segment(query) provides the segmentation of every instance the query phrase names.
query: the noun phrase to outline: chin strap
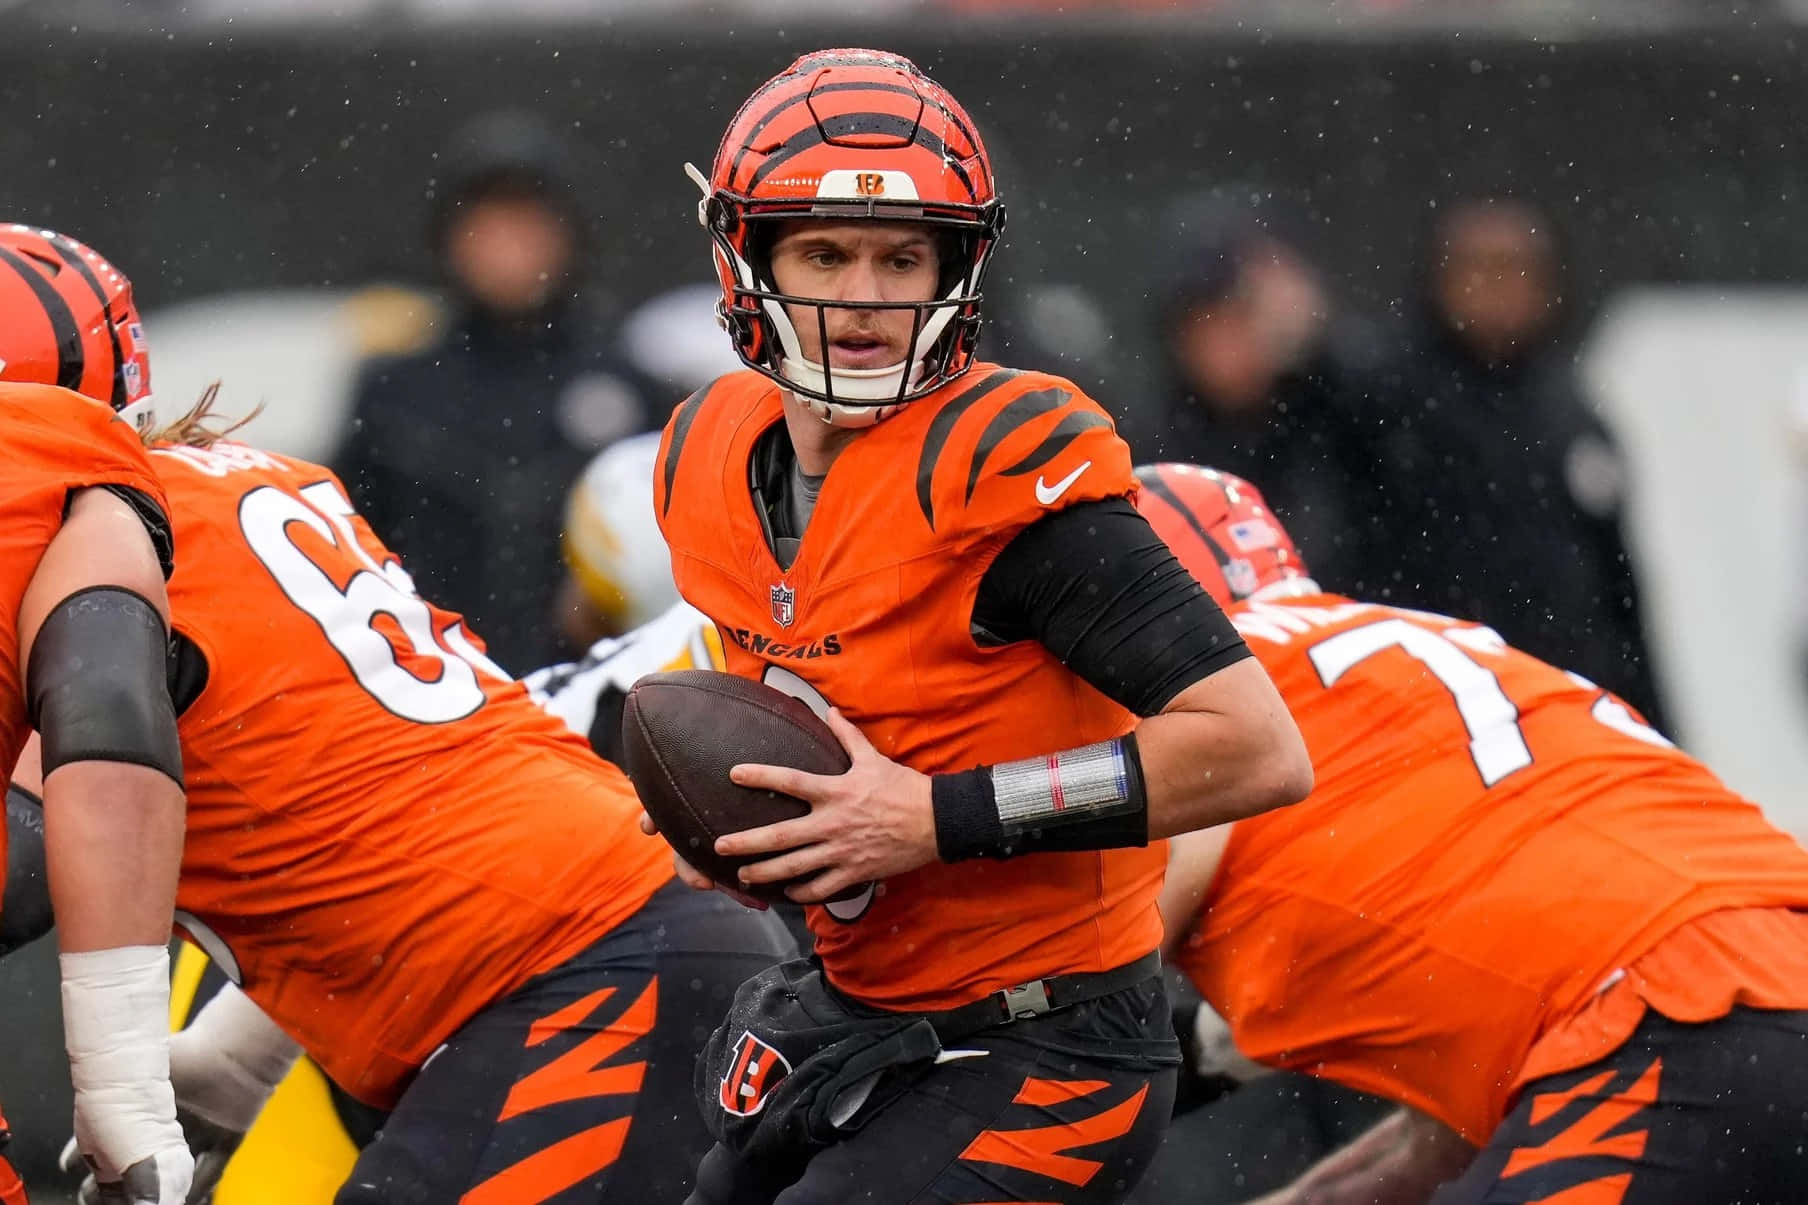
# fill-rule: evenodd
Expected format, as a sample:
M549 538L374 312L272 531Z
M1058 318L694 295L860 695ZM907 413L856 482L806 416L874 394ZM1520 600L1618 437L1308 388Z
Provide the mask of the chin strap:
M832 372L836 395L855 401L881 401L898 396L905 366L899 364L877 369L837 369ZM845 428L860 428L874 425L900 410L906 403L883 405L858 405L831 402L793 391L792 396L802 403L813 415L828 425ZM801 357L786 357L779 362L778 371L781 376L807 390L827 392L828 377L820 364ZM913 375L912 385L923 376L923 367L920 359Z

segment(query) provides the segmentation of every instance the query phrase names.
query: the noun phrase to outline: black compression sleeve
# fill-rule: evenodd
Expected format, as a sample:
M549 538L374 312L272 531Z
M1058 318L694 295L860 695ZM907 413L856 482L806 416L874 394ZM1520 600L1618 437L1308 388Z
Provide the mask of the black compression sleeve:
M972 624L976 638L989 645L1033 639L1098 690L1140 716L1155 715L1186 687L1252 654L1221 610L1183 567L1128 500L1119 498L1079 504L1050 514L1020 531L987 569L977 595Z
M43 776L70 762L96 760L143 765L162 772L181 786L182 776L179 737L168 682L168 633L154 605L135 593L114 585L81 588L50 609L39 630L28 660L26 676L27 716L42 736Z

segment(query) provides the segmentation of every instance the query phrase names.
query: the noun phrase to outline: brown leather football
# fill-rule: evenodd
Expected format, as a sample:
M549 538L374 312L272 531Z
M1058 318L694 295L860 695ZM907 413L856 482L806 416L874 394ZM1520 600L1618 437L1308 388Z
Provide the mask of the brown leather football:
M714 670L683 670L646 675L627 694L623 712L623 765L645 808L665 838L686 861L713 879L768 900L783 900L783 883L743 889L737 877L740 867L755 859L723 857L714 851L714 841L723 835L806 815L810 805L789 795L738 786L728 776L733 765L754 763L780 765L826 776L846 772L851 761L832 732L802 701L759 682Z

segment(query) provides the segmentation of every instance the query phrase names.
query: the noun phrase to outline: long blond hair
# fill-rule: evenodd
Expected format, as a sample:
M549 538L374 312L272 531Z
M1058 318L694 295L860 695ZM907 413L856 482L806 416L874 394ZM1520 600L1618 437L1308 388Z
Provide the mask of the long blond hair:
M263 408L261 403L249 414L234 421L212 413L222 383L215 381L206 388L195 403L183 414L143 437L146 444L167 443L204 449L229 436L256 418ZM222 428L215 423L226 423Z

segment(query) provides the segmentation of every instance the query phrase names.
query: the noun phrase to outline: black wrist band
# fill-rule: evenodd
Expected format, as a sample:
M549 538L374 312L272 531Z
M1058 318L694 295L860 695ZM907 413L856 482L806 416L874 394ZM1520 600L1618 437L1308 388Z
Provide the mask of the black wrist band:
M997 810L990 768L984 766L970 770L932 776L931 781L938 853L942 861L952 863L983 856L1006 857L1004 829Z
M1122 758L1123 774L1122 793L1116 802L1090 809L1075 806L1007 825L1001 816L998 795L999 768L989 766L932 777L932 794L939 858L950 863L978 857L1007 858L1034 852L1087 851L1148 845L1147 799L1138 749L1133 732L1113 742ZM1005 767L1021 773L1034 762L1023 762ZM1088 746L1078 752L1096 754L1103 746ZM1051 766L1059 766L1061 755L1048 757Z

